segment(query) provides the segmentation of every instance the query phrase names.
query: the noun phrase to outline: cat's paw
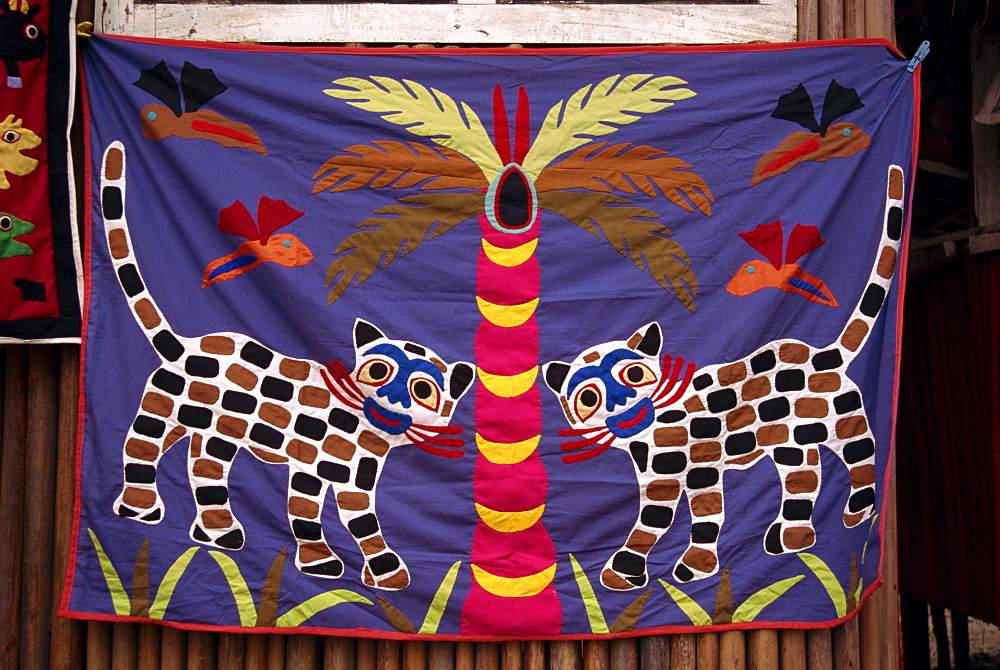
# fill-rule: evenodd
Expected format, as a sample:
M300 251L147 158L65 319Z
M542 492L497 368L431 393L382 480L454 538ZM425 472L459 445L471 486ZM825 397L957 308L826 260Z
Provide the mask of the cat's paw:
M156 488L143 488L132 486L127 486L115 501L113 508L117 515L150 524L158 524L164 516L164 506Z
M681 582L688 582L707 578L716 574L719 568L717 556L714 551L701 546L690 546L675 566L673 573L674 578Z
M203 526L196 521L191 525L190 536L194 541L227 550L236 551L243 548L245 541L245 535L242 527L237 521L227 528L206 530Z
M623 549L619 551L609 560L601 574L601 583L607 588L620 591L638 588L645 586L648 580L645 555Z
M408 570L404 563L394 553L390 551L366 560L362 573L362 582L371 587L386 590L399 590L407 587L410 582Z
M816 540L814 529L810 526L791 526L785 527L779 522L775 522L768 530L764 539L764 549L768 554L775 555L801 551L813 546Z

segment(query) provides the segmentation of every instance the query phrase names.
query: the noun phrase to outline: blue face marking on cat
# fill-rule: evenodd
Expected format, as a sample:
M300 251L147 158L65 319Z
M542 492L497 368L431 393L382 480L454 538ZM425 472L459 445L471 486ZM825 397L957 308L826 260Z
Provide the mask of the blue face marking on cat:
M637 391L633 388L621 383L612 373L612 368L622 360L642 360L642 356L629 349L617 349L606 355L598 365L585 366L574 373L570 379L566 395L571 395L576 387L584 381L595 378L600 379L604 384L606 395L606 408L609 412L616 407L625 404L637 395Z
M365 399L363 409L365 416L372 425L392 435L398 435L403 433L408 430L412 423L412 418L407 415L391 411L383 407L370 397Z
M644 430L651 425L655 417L655 412L653 404L649 397L644 397L630 408L617 415L606 418L605 424L611 433L620 438L629 438Z
M392 359L398 366L397 371L393 378L378 388L375 394L385 398L390 402L398 404L407 409L411 406L411 400L409 388L409 380L413 373L418 372L426 373L434 379L440 388L445 388L444 377L440 370L427 360L419 358L410 359L402 349L394 345L382 343L364 351L363 355L380 354Z

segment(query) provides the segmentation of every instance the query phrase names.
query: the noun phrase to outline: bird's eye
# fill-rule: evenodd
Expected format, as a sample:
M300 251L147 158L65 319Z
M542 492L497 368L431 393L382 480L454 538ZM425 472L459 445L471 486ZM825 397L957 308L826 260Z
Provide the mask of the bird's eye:
M418 377L411 380L410 385L410 392L412 397L419 405L436 412L439 407L441 394L436 384L423 377Z
M756 270L755 266L751 265L748 265L745 269L746 272L750 274L754 273Z
M599 408L601 404L601 388L594 384L589 384L581 389L576 395L573 408L578 417L581 421L585 421L591 417Z
M634 387L644 386L656 381L656 376L651 369L642 363L631 363L620 370L618 375L620 380L626 385Z
M37 26L33 24L28 24L23 29L23 33L27 39L32 40L38 38L39 34L39 30Z
M391 377L394 371L394 366L390 363L382 359L373 359L363 364L359 369L356 375L356 379L362 383L373 386L380 386L387 382Z
M10 216L0 216L0 231L7 231L11 230L13 222Z
M21 137L20 133L16 131L12 130L7 130L0 137L3 141L13 144L17 142Z

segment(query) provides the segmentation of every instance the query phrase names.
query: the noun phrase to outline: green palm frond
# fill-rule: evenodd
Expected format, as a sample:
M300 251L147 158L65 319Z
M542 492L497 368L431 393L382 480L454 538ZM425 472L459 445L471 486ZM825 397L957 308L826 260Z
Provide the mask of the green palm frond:
M698 626L706 626L712 624L712 619L704 609L697 602L674 586L661 579L660 583L677 605L688 617L693 625Z
M290 610L277 618L277 626L282 627L297 627L316 614L329 608L342 603L351 602L372 605L370 600L356 593L346 590L332 590L313 597Z
M199 548L191 547L178 557L168 569L160 583L155 597L148 613L149 618L156 619L163 619L177 583Z
M255 626L257 617L257 610L250 590L237 564L227 555L214 551L208 551L209 555L216 560L222 570L229 585L236 604L242 626Z
M805 575L800 575L795 577L782 580L760 590L749 597L736 609L732 616L732 622L751 622L758 616L762 609L772 603L779 598L793 586L803 579Z
M422 634L432 634L436 633L442 617L449 600L459 573L461 562L455 562L446 574L433 598L422 625L418 632Z
M522 165L531 178L537 178L542 170L557 157L592 141L597 137L612 133L621 126L633 123L646 114L655 113L673 105L675 101L694 97L696 93L686 88L677 88L687 82L672 76L653 77L649 74L632 74L627 76L613 75L594 85L588 85L578 90L566 101L561 101L550 109Z
M119 576L93 530L88 528L88 533L97 553L102 572L111 595L115 613L120 616L128 616L130 612L130 599L122 584Z
M660 216L652 211L635 205L629 200L611 195L562 191L539 192L539 208L552 211L568 219L596 237L603 237L623 256L631 259L637 268L648 271L655 281L666 290L675 294L679 301L690 311L695 311L694 299L697 295L697 280L687 255L682 246L670 238L672 232L656 220Z
M328 295L328 304L337 301L351 285L358 286L372 276L377 269L386 267L396 258L409 254L424 242L483 212L483 195L477 192L467 193L424 193L401 198L398 204L386 206L375 211L376 216L364 220L356 227L365 229L350 235L335 249L334 254L342 254L328 266L326 277L327 284L332 286Z
M445 93L409 80L400 80L379 76L371 76L367 78L347 77L334 80L333 84L342 88L323 90L327 95L344 100L351 105L376 114L388 122L405 127L407 131L452 149L466 156L479 166L487 180L491 180L504 166L481 121L472 109L464 102L457 103Z
M847 612L847 599L844 590L836 576L826 563L817 556L804 552L796 554L804 562L821 582L828 594L834 606L838 618L845 616Z
M569 555L575 578L588 618L592 633L599 634L605 634L609 633L607 622L593 588L575 557L571 554Z

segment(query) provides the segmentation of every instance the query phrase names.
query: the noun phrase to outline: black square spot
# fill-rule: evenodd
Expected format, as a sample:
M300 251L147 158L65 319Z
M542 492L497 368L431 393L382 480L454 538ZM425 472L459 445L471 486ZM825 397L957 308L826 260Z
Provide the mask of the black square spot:
M826 426L820 422L811 424L796 426L793 433L795 442L801 445L820 443L827 439L828 433Z
M612 564L612 569L619 573L634 576L641 575L645 573L646 562L644 557L638 554L628 551L619 551L614 557Z
M897 241L901 238L903 223L903 212L901 208L897 206L892 206L889 210L887 218L886 229L886 233L890 239Z
M237 451L236 445L216 437L210 437L206 443L206 453L219 460L230 462L234 457Z
M153 438L158 438L162 437L165 431L166 425L164 421L143 415L138 415L133 423L133 430L138 434Z
M875 451L875 446L874 441L870 438L864 438L846 444L843 450L844 460L849 464L854 464L867 459L874 455Z
M782 465L791 466L800 466L804 461L804 455L801 449L793 447L778 447L774 449L772 457L775 462Z
M161 390L172 395L180 395L184 390L186 383L183 377L164 369L159 369L153 375L151 379L152 385Z
M695 390L701 390L707 387L713 383L713 378L707 373L698 376L693 379L692 384Z
M229 411L245 414L250 414L254 412L257 405L257 401L255 397L245 393L229 390L224 393L221 404L223 408Z
M717 437L721 433L722 427L721 419L714 417L706 417L704 418L696 418L691 421L690 426L690 434L692 438L701 439Z
M775 376L775 389L780 392L798 391L805 388L805 376L804 371L797 369L779 371Z
M309 541L316 541L321 539L322 535L322 528L320 524L312 521L308 521L301 519L293 519L292 524L293 533L296 538Z
M351 473L349 467L342 464L325 461L321 461L317 467L317 474L324 479L332 482L341 483L346 483L350 481Z
M692 523L691 534L692 542L699 544L711 543L716 541L720 532L720 528L717 523L707 522Z
M836 414L843 414L855 411L861 409L862 405L862 400L860 394L854 391L840 395L834 398L833 402Z
M266 397L282 401L288 401L292 399L294 392L294 386L288 381L269 376L266 376L261 384L260 393Z
M710 411L716 413L726 411L735 407L737 403L737 395L734 389L729 388L712 392L707 395L707 404Z
M690 489L697 489L711 487L718 483L719 479L719 471L713 468L694 468L688 472L687 479L687 487Z
M677 474L683 472L687 466L687 459L684 453L680 452L668 452L654 455L652 462L652 468L655 473L662 474Z
M328 421L333 427L337 428L343 432L349 434L353 434L356 430L359 424L358 417L340 408L335 408L330 412Z
M197 503L204 506L213 505L224 505L228 500L228 489L224 486L206 486L196 488L195 492L195 496Z
M857 513L874 504L875 500L875 494L874 489L869 487L861 490L851 495L848 501L848 510L852 513Z
M790 414L790 405L788 399L784 397L780 397L767 400L761 403L758 407L758 415L761 420L767 422L779 420L786 417Z
M812 363L815 370L819 371L835 369L841 366L843 362L841 352L837 349L832 349L815 354L812 359Z
M384 553L369 560L369 567L374 575L378 576L392 572L397 569L400 565L399 559L392 553Z
M121 190L118 186L106 186L102 189L101 200L102 212L105 219L112 220L120 219L123 215L123 202Z
M254 424L249 433L249 437L252 441L272 449L280 449L284 439L283 434L279 431L265 424L259 423Z
M675 423L684 419L687 415L686 411L678 410L669 410L662 413L657 417L657 421L661 423Z
M212 425L213 415L212 410L208 408L189 405L181 405L177 414L177 420L182 424L194 428L207 428Z
M886 296L886 290L877 284L869 284L865 292L859 307L859 311L864 315L870 317L874 317L878 314Z
M309 496L314 496L318 495L322 487L322 481L315 477L304 473L295 473L292 477L290 484L291 488L296 491Z
M808 500L788 500L783 503L782 514L783 518L790 521L795 521L808 520L812 517L813 503Z
M125 481L130 483L147 484L155 482L156 470L153 465L145 464L131 463L125 465Z
M313 440L320 440L324 438L328 429L326 422L311 416L299 414L294 422L294 431L298 434Z
M774 368L776 364L776 359L775 354L772 350L768 350L756 355L750 360L751 370L756 374L768 371Z
M724 447L727 455L734 456L743 455L751 452L757 447L756 436L754 432L744 432L729 435L726 439Z
M360 459L357 473L355 479L355 483L357 487L363 490L369 491L373 489L375 485L378 472L378 463L376 459L367 457Z
M150 339L154 348L165 360L173 362L179 359L184 352L184 347L180 342L172 333L167 330L161 330Z
M210 378L218 376L220 368L218 359L202 356L189 356L185 362L185 370L189 375L206 378Z
M248 341L241 349L240 356L243 360L263 369L268 367L273 359L274 353L268 349L252 341Z
M648 505L642 509L640 517L641 523L647 526L657 528L668 528L672 522L674 514L672 509L662 506Z
M118 277L124 290L128 297L133 297L142 292L145 288L135 265L131 263L121 266L118 270Z
M411 343L406 343L403 347L404 350L422 357L426 356L426 349L418 345Z
M349 521L347 525L349 532L356 538L363 538L374 534L379 531L379 525L376 517L373 513L368 513Z
M639 441L634 441L629 444L629 451L636 465L637 469L641 472L645 472L647 468L649 447L646 443Z

